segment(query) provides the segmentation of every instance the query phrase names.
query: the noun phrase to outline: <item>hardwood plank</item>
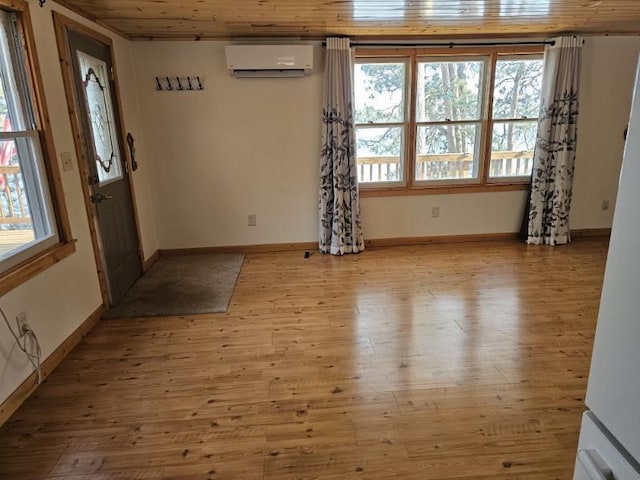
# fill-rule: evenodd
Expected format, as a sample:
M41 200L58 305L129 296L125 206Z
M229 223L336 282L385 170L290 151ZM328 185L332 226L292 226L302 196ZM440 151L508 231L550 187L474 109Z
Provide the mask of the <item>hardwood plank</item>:
M498 0L433 0L426 2L363 0L352 2L333 0L303 0L295 2L284 0L251 0L239 2L188 0L177 2L169 0L58 0L59 3L103 25L136 39L172 39L231 38L259 36L321 38L331 35L367 36L423 37L448 38L452 36L493 37L502 36L553 35L561 33L640 33L640 7L635 0L521 0L517 2L506 2Z
M0 430L0 470L15 479L236 478L279 480L309 478L328 480L355 478L413 480L428 478L474 480L569 480L573 467L608 243L605 237L583 237L564 247L531 247L510 239L369 249L358 255L339 257L315 254L306 259L298 252L256 253L247 255L227 314L102 321L98 323L32 396Z
M41 371L43 382L50 375L67 356L69 353L94 326L96 324L103 312L103 306L101 306L87 318L51 355L42 361L41 367ZM10 418L15 412L37 388L36 381L38 375L34 372L18 387L11 396L0 405L0 426Z

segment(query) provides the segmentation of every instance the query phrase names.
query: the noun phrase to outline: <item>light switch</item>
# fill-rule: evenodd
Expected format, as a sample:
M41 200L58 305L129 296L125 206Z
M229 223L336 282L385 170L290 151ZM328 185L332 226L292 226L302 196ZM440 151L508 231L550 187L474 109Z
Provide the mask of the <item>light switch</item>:
M62 152L61 155L63 169L65 172L72 171L73 169L73 157L71 153L69 152Z

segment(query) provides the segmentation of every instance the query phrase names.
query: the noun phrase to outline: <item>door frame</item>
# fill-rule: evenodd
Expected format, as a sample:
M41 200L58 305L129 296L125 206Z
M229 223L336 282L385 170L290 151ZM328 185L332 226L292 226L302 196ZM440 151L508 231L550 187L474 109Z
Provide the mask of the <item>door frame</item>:
M124 135L126 131L119 85L112 39L56 11L52 11L53 19L65 93L74 140L75 150L90 233L103 302L108 309L110 303L105 258L100 235L97 228L98 222L97 214L91 199L91 194L87 180L89 178L86 154L89 150L84 138L80 113L76 107L78 101L74 85L74 75L69 42L67 31L72 30L107 46L113 65L115 105L117 112L116 116L118 140L121 156L126 162L127 172L123 172L128 180L137 239L137 248L142 272L146 271L145 266L141 232L133 176L132 161L125 145Z

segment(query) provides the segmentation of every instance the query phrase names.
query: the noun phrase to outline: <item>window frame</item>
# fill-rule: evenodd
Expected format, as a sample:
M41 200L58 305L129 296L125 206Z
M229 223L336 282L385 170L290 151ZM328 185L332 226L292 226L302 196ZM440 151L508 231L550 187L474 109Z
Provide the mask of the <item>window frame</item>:
M365 63L369 64L382 63L403 63L405 67L403 98L402 100L404 117L402 122L377 122L358 123L354 121L354 130L356 134L358 129L377 128L391 127L392 128L401 128L401 141L399 169L402 171L402 179L397 181L377 182L370 184L364 182L359 185L363 188L403 188L407 186L408 175L407 166L405 160L407 153L407 140L410 135L410 121L411 95L408 86L411 80L411 65L408 58L404 58L396 57L392 59L372 57L363 62L358 61L358 57L354 60L354 65Z
M543 58L544 45L515 46L471 47L458 46L449 48L416 47L412 48L399 47L355 48L355 63L365 63L369 60L396 62L400 59L406 59L409 63L408 79L405 85L405 94L408 98L409 128L404 140L404 185L390 186L384 182L368 183L360 183L359 187L362 197L377 196L419 195L526 190L530 183L530 177L489 177L494 119L493 114L494 89L497 59L523 56ZM485 66L488 70L483 76L481 91L482 113L480 121L478 177L473 179L452 179L421 181L415 181L416 157L416 138L418 125L426 122L417 122L416 116L417 84L417 69L420 59L455 59L466 58L473 59L474 57L487 58Z
M4 261L0 271L0 295L7 293L75 252L75 240L72 236L69 219L65 203L60 173L44 92L41 74L38 61L28 3L23 0L0 0L0 8L5 11L18 14L17 30L21 41L19 46L24 63L23 67L33 120L35 126L32 134L34 139L34 149L39 151L42 170L42 184L48 186L48 193L45 197L46 208L51 212L51 226L57 240L51 242L46 240L21 250Z
M476 135L479 144L477 150L478 154L477 173L476 178L427 180L416 180L415 176L415 172L417 160L417 150L414 152L413 158L406 159L413 164L413 174L412 181L415 186L433 187L444 186L475 185L479 183L483 172L483 132L484 126L483 121L487 115L488 107L486 103L487 95L487 72L490 67L490 57L487 55L457 55L418 55L416 59L416 97L415 101L417 106L417 72L419 63L455 62L466 61L473 61L477 59L483 63L483 73L478 90L479 96L479 118L472 120L462 120L456 119L448 121L418 121L417 114L415 119L414 144L416 143L418 128L424 126L447 125L477 125L479 129ZM417 144L413 147L417 149Z
M488 153L489 157L486 164L487 172L487 183L492 184L517 183L523 183L528 185L530 182L530 175L526 176L503 176L491 177L490 172L493 135L493 128L495 124L502 124L519 122L524 123L538 123L539 119L539 111L537 117L517 118L496 118L493 114L493 110L495 86L491 92L491 112L492 116L490 124L491 130L491 134L488 138L489 146ZM527 58L534 59L542 59L542 54L526 54L522 53L517 55L509 54L498 55L494 63L493 72L493 79L492 84L495 85L495 74L497 62L500 60L508 60L515 59L526 60Z

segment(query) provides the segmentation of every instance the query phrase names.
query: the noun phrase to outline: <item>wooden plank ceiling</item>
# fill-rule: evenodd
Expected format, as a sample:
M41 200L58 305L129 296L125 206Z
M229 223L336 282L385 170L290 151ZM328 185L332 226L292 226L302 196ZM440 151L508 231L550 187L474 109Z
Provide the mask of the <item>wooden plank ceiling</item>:
M284 37L319 38L337 34L362 38L390 36L405 38L422 36L439 37L463 36L472 37L489 37L547 35L559 33L640 33L640 0L56 0L61 4L132 39L175 38L220 38L277 36Z

